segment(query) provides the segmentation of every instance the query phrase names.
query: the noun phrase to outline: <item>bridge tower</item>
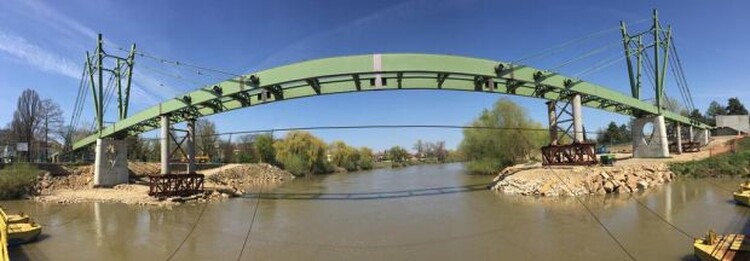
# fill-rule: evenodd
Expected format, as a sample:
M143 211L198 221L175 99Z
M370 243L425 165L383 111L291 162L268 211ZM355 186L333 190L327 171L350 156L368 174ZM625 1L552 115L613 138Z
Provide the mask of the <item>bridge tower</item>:
M127 118L136 46L133 44L127 57L122 57L107 53L104 49L102 36L100 33L97 38L97 45L93 55L86 51L85 68L89 79L95 116L95 132L101 137L102 131L105 127L104 122L104 117L108 95L107 90L113 88L117 95L118 121ZM118 137L96 139L95 155L94 182L94 187L107 187L128 182L127 145L123 136ZM105 76L109 76L109 80L105 82Z
M637 158L658 158L670 156L669 144L664 114L664 81L668 65L671 43L671 25L664 29L660 24L657 10L653 10L652 26L645 31L632 33L628 32L625 22L621 21L621 30L632 98L641 99L642 71L645 61L649 67L653 69L653 81L655 94L654 103L657 108L657 113L653 115L644 114L636 115L631 125L632 133L633 156ZM677 130L675 134L677 152L681 154L683 146L679 122L675 124ZM653 61L646 60L647 51L653 51ZM650 36L652 43L644 45L644 36Z

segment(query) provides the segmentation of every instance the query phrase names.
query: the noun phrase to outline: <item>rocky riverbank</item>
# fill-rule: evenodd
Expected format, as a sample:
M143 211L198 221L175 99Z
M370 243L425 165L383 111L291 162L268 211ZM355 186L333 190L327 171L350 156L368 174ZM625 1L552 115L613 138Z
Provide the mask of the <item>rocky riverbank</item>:
M540 164L532 165L520 165L504 169L494 180L490 188L504 193L516 195L551 196L573 196L591 194L624 193L630 193L640 191L672 181L675 177L666 164L662 164L616 166L610 167L595 166L589 167L552 167L542 168Z
M207 176L204 185L205 193L189 197L159 198L148 196L148 185L144 178L150 174L158 173L158 163L135 163L129 166L130 174L130 184L124 184L109 188L93 188L93 170L92 166L61 167L53 172L47 171L41 175L32 190L34 194L31 198L38 201L62 203L97 202L114 202L139 205L175 205L187 201L198 201L221 200L232 197L242 196L249 187L260 185L274 186L294 178L290 173L268 164L233 164L213 169L208 169L200 172Z

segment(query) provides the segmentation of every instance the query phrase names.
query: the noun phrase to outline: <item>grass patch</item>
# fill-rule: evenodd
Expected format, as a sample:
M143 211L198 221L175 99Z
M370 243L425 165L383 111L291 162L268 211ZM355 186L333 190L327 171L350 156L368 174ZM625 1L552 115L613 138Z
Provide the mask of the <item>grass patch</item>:
M734 140L729 141L729 146L736 142L736 153L730 152L701 160L695 161L674 163L670 164L670 170L678 175L694 177L703 177L732 176L737 177L750 174L750 138L744 138L736 141Z
M37 179L37 177L39 170L32 165L27 163L18 163L7 166L0 170L0 200L15 199L21 198L30 192Z

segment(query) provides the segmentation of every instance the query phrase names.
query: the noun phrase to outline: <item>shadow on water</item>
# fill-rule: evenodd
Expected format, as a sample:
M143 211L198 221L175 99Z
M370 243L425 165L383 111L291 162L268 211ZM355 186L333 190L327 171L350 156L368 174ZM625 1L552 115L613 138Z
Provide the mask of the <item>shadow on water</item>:
M247 194L243 197L253 199L258 198L262 199L281 200L372 200L429 196L470 192L487 190L487 183L482 183L478 184L474 184L461 186L439 187L419 189L391 191L375 192L341 193L286 193L282 192L260 193Z

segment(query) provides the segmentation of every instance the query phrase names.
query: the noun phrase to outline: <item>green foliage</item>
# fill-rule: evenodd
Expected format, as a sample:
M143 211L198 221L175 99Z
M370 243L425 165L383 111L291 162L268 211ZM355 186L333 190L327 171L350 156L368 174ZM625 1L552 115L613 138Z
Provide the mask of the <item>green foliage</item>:
M470 126L504 128L500 130L488 129L467 129L463 130L464 137L460 145L460 149L468 162L467 167L470 172L483 174L496 174L501 168L525 161L542 146L548 142L547 132L529 131L522 130L530 128L542 128L541 124L530 119L524 109L511 101L504 98L496 102L491 110L485 109L477 119Z
M728 153L697 161L681 162L670 164L671 171L678 175L697 177L711 177L727 175L730 176L743 176L749 174L750 162L750 138L745 138L738 141L736 147L737 153Z
M407 150L399 146L394 146L387 151L387 155L388 159L395 163L399 164L404 163L408 161L410 156Z
M630 142L632 140L632 136L630 128L627 125L623 124L619 126L613 121L608 124L607 130L601 130L597 131L597 142L604 144L618 144Z
M281 140L274 143L273 146L276 151L276 159L289 171L296 175L303 175L323 173L329 172L330 167L327 163L326 158L326 144L318 138L307 132L301 131L290 132Z
M277 163L276 158L276 151L274 147L274 139L272 134L263 134L255 137L254 144L254 149L258 155L259 161L264 163L275 164Z
M0 200L13 199L21 198L29 193L36 181L39 170L27 163L17 163L0 169Z
M706 112L706 117L711 125L715 125L716 121L715 122L715 117L718 115L727 115L726 108L717 102L716 101L712 101L709 105L709 106Z
M734 97L728 99L728 104L726 109L727 115L748 115L748 111L747 110L744 106L739 100L738 98Z
M348 171L356 171L358 168L357 164L360 156L358 151L354 148L349 146L342 141L335 141L330 145L331 163L334 165L345 169Z
M690 118L706 124L711 124L711 121L705 116L697 109L694 109L694 110L690 112L689 117Z
M363 170L368 170L373 168L374 166L374 155L372 149L365 147L363 147L358 150L359 158L357 162L358 167Z

